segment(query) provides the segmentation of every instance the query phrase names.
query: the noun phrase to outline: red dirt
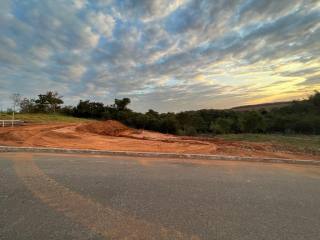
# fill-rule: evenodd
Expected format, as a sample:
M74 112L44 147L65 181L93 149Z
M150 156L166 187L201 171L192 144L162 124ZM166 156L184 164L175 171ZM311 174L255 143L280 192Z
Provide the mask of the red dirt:
M121 123L117 121L110 120L108 121L96 122L84 124L77 127L76 130L80 132L88 133L92 133L102 135L114 136L118 136L122 133L126 131L130 130L128 127Z
M213 138L180 137L172 135L143 130L138 130L130 128L116 121L94 121L96 122L84 123L62 124L32 125L22 126L13 128L11 127L0 128L0 145L13 146L63 147L68 148L125 151L163 152L192 153L212 154L265 157L274 157L298 159L316 159L320 160L320 156L317 156L280 150L275 146L271 144L229 141Z

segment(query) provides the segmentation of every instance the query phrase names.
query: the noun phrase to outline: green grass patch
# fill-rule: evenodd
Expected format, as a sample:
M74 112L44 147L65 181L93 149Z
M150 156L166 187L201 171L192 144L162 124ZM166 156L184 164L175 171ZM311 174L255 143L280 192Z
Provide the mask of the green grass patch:
M285 148L289 150L300 152L306 152L316 154L320 154L320 135L292 135L270 134L226 134L224 135L219 135L219 138L226 139L224 140L241 141L257 142L264 143L271 143L280 148Z
M76 123L80 122L93 121L91 120L82 118L78 118L70 116L67 116L59 114L54 114L34 113L28 113L26 114L22 113L18 113L16 114L15 115L15 119L18 120L22 120L26 122L39 123ZM12 114L2 113L0 113L0 119L3 120L11 120L12 118Z

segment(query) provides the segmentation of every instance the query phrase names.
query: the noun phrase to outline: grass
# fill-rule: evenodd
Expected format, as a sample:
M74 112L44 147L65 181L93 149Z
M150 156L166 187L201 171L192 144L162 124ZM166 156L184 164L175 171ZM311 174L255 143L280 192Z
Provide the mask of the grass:
M271 143L280 148L286 148L289 150L300 152L306 152L316 154L320 154L320 135L292 135L270 134L226 134L218 136L226 140L239 141L259 142L264 143Z
M15 119L20 120L22 120L26 122L39 123L75 123L80 122L93 121L86 119L73 117L71 116L67 116L59 114L54 114L34 113L29 113L23 114L18 113L16 114L15 115ZM5 113L0 113L0 119L3 120L11 120L13 115Z

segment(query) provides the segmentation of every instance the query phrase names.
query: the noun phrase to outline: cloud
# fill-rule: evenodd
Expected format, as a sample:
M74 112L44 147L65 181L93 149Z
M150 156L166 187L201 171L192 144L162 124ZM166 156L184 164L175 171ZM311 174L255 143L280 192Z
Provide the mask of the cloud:
M107 14L104 14L100 12L92 12L88 14L89 21L100 34L103 35L108 38L112 36L113 29L115 24L115 21L113 17Z
M299 97L319 87L320 51L320 4L313 0L215 0L139 0L135 1L123 0L56 0L30 1L4 0L0 3L0 72L1 94L17 92L27 96L32 96L48 90L57 90L65 97L67 104L75 104L80 98L97 100L109 103L116 97L132 97L134 109L144 111L150 108L162 111L174 111L203 108L224 108L248 103L281 99Z
M79 81L82 76L86 71L86 67L82 65L78 64L77 65L73 65L69 67L69 71L67 72L69 72L68 77L69 75L70 79L74 79L75 81Z
M306 78L306 80L301 84L304 85L316 85L320 86L320 74L316 74L318 75L314 75Z
M137 0L133 1L129 0L122 0L118 1L113 1L116 10L121 17L125 19L128 18L136 18L146 22L158 20L163 18L167 16L171 13L178 9L185 4L189 0Z
M80 9L84 8L87 4L87 1L85 0L73 0L73 3L76 9Z

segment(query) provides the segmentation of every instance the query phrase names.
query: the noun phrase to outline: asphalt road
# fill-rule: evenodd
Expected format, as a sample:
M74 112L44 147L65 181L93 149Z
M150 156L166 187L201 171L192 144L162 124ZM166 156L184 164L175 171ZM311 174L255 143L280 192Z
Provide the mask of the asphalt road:
M320 167L274 164L162 159L151 159L120 157L107 157L67 155L17 154L1 153L0 158L0 239L28 240L35 239L65 239L194 239L259 240L263 239L288 240L320 239Z

